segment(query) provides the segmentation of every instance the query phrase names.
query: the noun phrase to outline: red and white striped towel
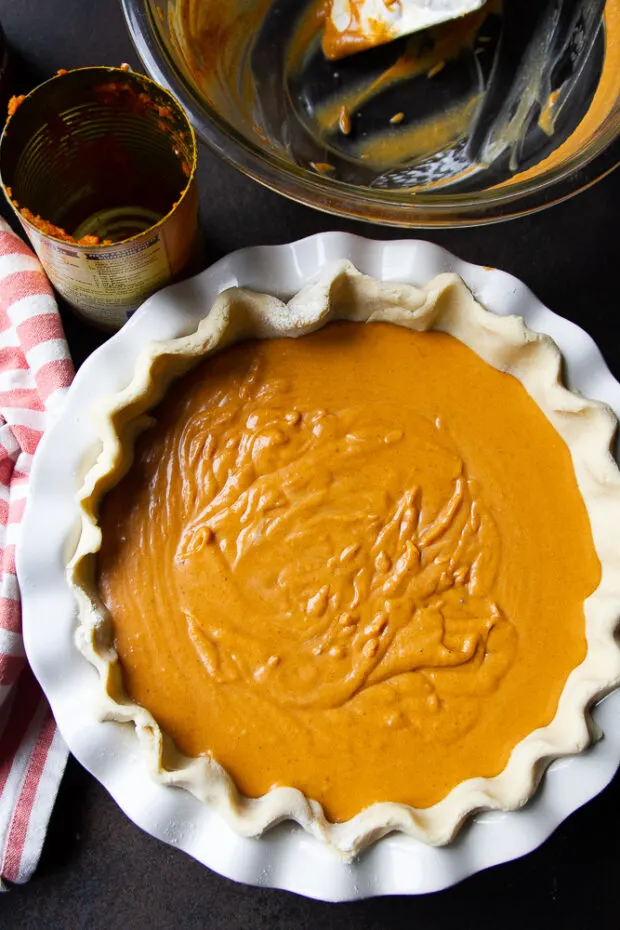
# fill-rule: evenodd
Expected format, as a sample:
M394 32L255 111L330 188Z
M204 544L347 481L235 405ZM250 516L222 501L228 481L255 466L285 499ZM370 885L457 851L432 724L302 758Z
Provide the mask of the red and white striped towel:
M32 458L46 425L60 408L74 372L53 292L35 255L0 218L0 888L5 888L4 881L23 883L29 879L37 865L50 816L67 759L68 751L56 728L50 709L25 659L21 626L20 592L15 566L15 553L28 490Z

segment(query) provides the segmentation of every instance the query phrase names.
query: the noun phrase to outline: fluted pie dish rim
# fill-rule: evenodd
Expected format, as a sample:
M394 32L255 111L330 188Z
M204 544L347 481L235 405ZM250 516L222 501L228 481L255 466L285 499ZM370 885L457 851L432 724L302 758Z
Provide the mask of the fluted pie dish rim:
M145 340L173 338L193 331L205 310L225 288L239 285L287 298L316 277L327 260L349 259L365 273L387 281L403 281L419 286L441 272L458 272L481 303L498 313L521 315L531 327L552 337L562 350L568 386L605 401L620 416L620 388L591 337L579 327L548 310L521 281L501 271L464 262L437 245L419 240L374 241L344 233L322 233L286 245L248 248L229 255L189 281L164 290L149 300L120 332L97 350L79 370L62 414L45 434L35 459L17 563L22 590L25 644L30 663L50 702L61 731L73 754L108 790L129 818L151 835L182 850L220 874L247 884L284 889L330 902L392 894L421 894L444 889L473 873L531 852L570 814L601 791L613 777L620 761L620 690L609 695L593 708L593 722L605 735L581 754L552 762L533 799L521 811L476 813L451 845L433 848L401 833L387 836L349 863L291 823L281 825L257 840L245 838L232 831L217 813L188 793L159 785L149 777L132 726L100 722L96 713L99 691L97 674L74 646L76 615L73 595L65 578L65 564L76 542L77 507L74 495L82 480L95 435L89 412L94 401L126 387Z

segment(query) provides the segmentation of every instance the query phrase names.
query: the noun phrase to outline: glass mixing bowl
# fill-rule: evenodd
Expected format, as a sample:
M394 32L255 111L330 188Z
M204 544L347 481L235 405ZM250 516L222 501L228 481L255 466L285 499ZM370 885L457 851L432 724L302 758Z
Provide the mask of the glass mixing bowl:
M379 223L416 228L483 224L523 215L566 199L603 177L620 162L620 0L545 0L527 5L520 0L489 0L482 12L338 61L328 61L321 50L321 0L121 0L130 32L147 71L183 103L200 137L217 153L255 180L295 200L327 212Z

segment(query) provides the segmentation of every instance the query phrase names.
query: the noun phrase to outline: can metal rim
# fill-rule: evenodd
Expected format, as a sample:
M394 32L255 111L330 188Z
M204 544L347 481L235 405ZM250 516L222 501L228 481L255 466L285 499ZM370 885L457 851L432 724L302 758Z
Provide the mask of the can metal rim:
M149 232L158 230L178 208L188 195L195 177L197 168L197 140L194 128L183 106L171 92L143 73L131 71L146 87L153 87L173 104L181 112L189 131L193 154L190 173L180 196L172 205L169 211L148 229ZM35 94L53 82L62 79L68 75L80 72L100 72L107 75L122 75L126 76L128 72L124 69L112 66L91 66L87 67L71 69L55 75L35 87L26 95L20 106ZM20 210L16 208L4 182L0 171L0 186L7 200L19 215L20 221L35 232L40 233L36 226L23 217ZM101 243L88 246L89 251L99 250L103 252L117 248L120 242L105 245ZM8 117L0 137L0 152L4 143L6 134L16 113ZM143 238L146 230L122 240L123 244ZM66 246L66 241L50 234L46 233L47 238Z

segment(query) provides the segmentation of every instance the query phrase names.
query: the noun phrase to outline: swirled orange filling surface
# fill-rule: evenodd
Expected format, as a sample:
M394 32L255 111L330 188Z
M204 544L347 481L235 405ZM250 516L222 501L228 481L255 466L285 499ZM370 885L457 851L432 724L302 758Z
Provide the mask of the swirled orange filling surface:
M134 465L103 503L99 584L112 616L126 690L189 755L210 754L230 772L242 792L255 797L275 786L293 785L323 804L330 819L347 819L374 801L399 801L426 808L466 778L499 774L517 742L552 719L569 673L583 660L586 649L583 601L598 585L600 568L567 447L517 380L490 367L456 339L441 333L414 333L394 325L339 323L300 339L244 343L205 361L172 387L156 412L157 424L138 439Z

